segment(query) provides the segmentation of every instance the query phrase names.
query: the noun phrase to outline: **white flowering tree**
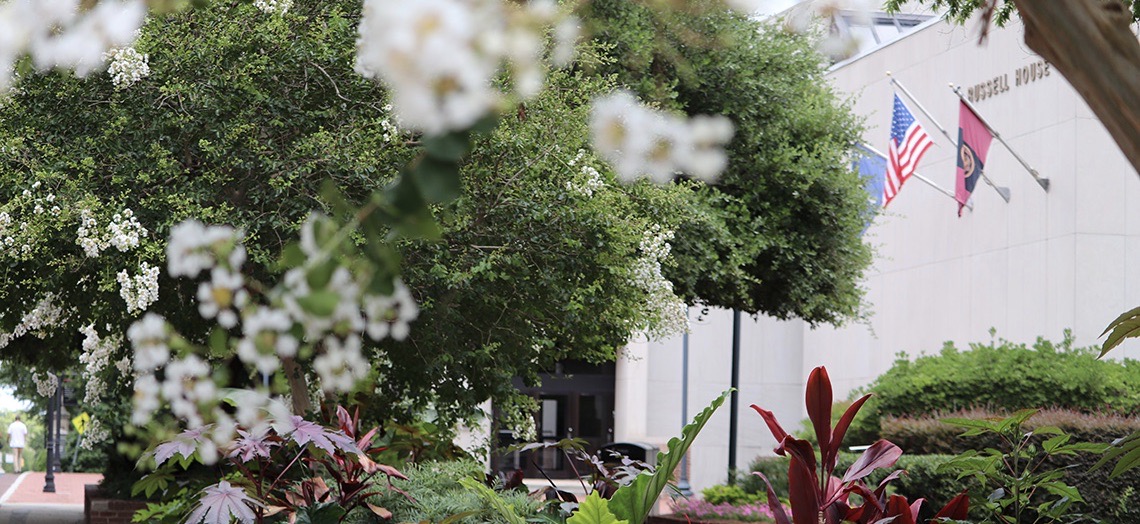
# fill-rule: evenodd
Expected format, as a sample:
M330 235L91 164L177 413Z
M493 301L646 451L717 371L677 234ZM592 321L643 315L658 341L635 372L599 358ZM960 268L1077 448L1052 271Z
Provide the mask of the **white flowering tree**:
M610 46L586 45L580 63L567 69L577 33L575 18L552 2L515 3L479 0L297 2L218 2L185 13L154 13L143 25L140 2L107 0L84 12L72 1L0 3L0 23L48 16L0 43L0 62L26 53L24 66L64 68L74 73L23 74L0 109L1 240L6 279L0 289L0 339L8 375L31 375L45 391L53 385L49 374L80 362L85 405L105 405L91 441L127 425L162 437L180 425L223 447L238 427L253 428L291 396L293 411L306 411L310 398L362 400L375 418L401 417L429 405L453 421L487 398L511 399L511 376L530 378L562 358L607 359L636 330L662 337L684 329L684 304L667 275L680 264L670 255L674 230L713 212L697 181L668 182L680 174L711 182L730 162L722 147L734 138L728 119L652 109L593 70L611 65ZM222 387L244 388L248 394L230 408Z
M0 128L8 156L4 169L8 278L0 293L10 312L2 328L9 373L15 377L35 366L39 380L78 361L83 365L88 406L138 393L138 414L168 405L193 424L206 423L195 402L163 390L163 384L245 364L250 370L227 377L237 385L256 385L267 374L275 391L302 394L279 370L294 356L310 363L314 387L371 395L373 416L401 416L428 404L456 419L486 398L509 396L511 376L531 376L561 358L608 359L636 328L665 335L683 328L683 306L660 271L668 256L667 231L677 226L689 192L685 186L621 185L606 164L585 150L589 148L589 98L615 89L603 79L578 72L554 72L550 80L560 88L528 97L526 115L513 115L473 145L464 130L434 138L423 133L441 124L397 118L399 100L375 82L356 73L368 60L355 61L355 3L296 5L286 12L264 6L219 7L151 18L132 47L107 52L108 72L80 80L64 73L24 77L0 112ZM314 282L284 279L285 292L269 292L284 274L280 255L314 208L332 216L321 239L346 226L358 229L340 239L370 248L334 257L336 266L354 258L374 269L350 271L326 282L336 296L360 299L360 319L395 310L397 323L357 323L356 317L342 319L361 335L354 339L322 340L337 321L306 318L304 307L322 309L329 304L292 298L314 295ZM507 16L519 39L558 13L539 10ZM289 252L287 268L320 255L312 238ZM519 58L518 76L548 71L533 53ZM280 332L272 352L259 351L255 333ZM462 168L465 197L458 200L458 157L474 146ZM145 343L176 332L187 347ZM193 345L221 344L225 351L194 356ZM506 103L489 84L478 100ZM448 329L408 329L418 310L419 322ZM190 360L153 374L170 357ZM448 203L434 220L426 202ZM367 288L396 302L364 299ZM471 108L485 121L491 106ZM226 256L194 254L226 247ZM174 228L191 217L202 225ZM368 377L371 386L355 389L356 381ZM687 123L669 116L683 134ZM407 287L391 285L400 272ZM647 119L665 118L638 107Z

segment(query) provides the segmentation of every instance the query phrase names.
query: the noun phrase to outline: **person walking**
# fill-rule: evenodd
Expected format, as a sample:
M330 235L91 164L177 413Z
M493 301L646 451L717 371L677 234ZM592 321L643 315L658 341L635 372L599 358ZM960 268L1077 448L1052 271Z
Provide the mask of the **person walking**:
M13 467L17 473L21 472L23 466L22 451L26 444L26 438L28 431L27 427L21 420L18 414L12 423L8 426L7 431L9 438L9 445L12 449L14 453L14 462Z

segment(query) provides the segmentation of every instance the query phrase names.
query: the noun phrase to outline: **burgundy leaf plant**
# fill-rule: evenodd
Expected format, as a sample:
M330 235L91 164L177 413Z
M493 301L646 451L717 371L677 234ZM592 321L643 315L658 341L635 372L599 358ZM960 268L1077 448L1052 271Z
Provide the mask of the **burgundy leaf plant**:
M806 408L819 444L818 450L807 440L797 439L782 428L772 412L752 404L753 409L759 413L778 442L775 453L789 458L788 484L792 515L790 519L767 478L762 473L754 473L763 479L767 487L769 505L777 524L838 524L842 522L853 522L859 524L876 524L884 521L896 524L917 524L919 509L924 499L910 503L900 495L886 496L886 485L904 472L898 471L891 473L872 491L863 480L876 469L893 467L903 451L888 440L880 440L871 445L840 478L834 472L844 436L858 411L871 395L863 395L847 409L833 428L831 423L833 398L832 386L825 367L816 367L809 375L806 394ZM956 520L965 519L968 508L968 498L964 492L949 502L934 518ZM852 507L849 499L853 493L863 499L859 506Z

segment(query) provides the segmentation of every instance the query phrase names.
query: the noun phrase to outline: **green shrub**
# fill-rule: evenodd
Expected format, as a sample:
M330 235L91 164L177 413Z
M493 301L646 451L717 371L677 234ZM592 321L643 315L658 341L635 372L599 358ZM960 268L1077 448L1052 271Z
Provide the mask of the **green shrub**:
M766 502L767 498L763 491L757 492L750 492L746 491L740 486L716 485L701 491L703 499L710 504L717 505L725 503L736 506L761 502Z
M787 473L788 465L788 459L784 457L769 457L765 456L756 458L749 466L750 474L743 476L738 483L746 493L765 493L764 482L754 473L762 473L772 485L774 491L778 497L787 497L789 490Z
M1128 486L1140 486L1140 470L1133 470L1114 480L1108 480L1109 467L1090 472L1099 455L1085 454L1081 455L1050 458L1046 466L1065 469L1065 482L1078 488L1089 505L1081 510L1105 522L1140 522L1140 494L1134 489L1121 489ZM882 423L883 437L900 446L906 454L925 453L959 454L964 451L999 447L1000 443L991 436L959 437L964 429L940 422L941 416L885 418ZM1055 426L1069 434L1073 441L1107 443L1140 429L1140 418L1115 415L1081 413L1068 410L1049 409L1041 411L1025 423L1025 427ZM984 410L970 410L961 412L944 414L945 417L972 418L994 418L1000 414Z
M866 389L875 394L861 412L867 416L857 418L848 434L852 441L872 442L880 436L880 419L887 416L916 416L978 407L1006 411L1028 408L1063 408L1085 412L1136 413L1140 410L1140 360L1103 361L1096 358L1100 351L1094 348L1072 348L1072 334L1068 330L1060 344L1039 338L1031 347L1003 340L989 344L971 344L971 351L960 351L949 341L937 355L923 356L911 361L900 355L892 367Z
M881 436L899 446L906 454L958 454L964 451L996 447L999 443L995 438L984 435L973 437L959 437L964 429L941 422L942 418L1001 418L1004 413L978 409L916 417L885 417L881 423ZM1106 443L1140 430L1140 418L1111 414L1092 414L1060 409L1048 409L1039 411L1023 425L1030 429L1042 426L1055 426L1070 435L1074 441Z
M372 502L393 512L393 522L440 522L456 515L467 515L454 523L507 523L496 507L478 493L461 485L459 479L464 478L483 479L483 465L469 460L427 463L412 466L403 472L409 477L407 481L396 480L392 483L398 489L406 492L407 496L390 490ZM524 491L498 492L504 506L510 508L520 517L527 520L538 517L545 503L530 499Z

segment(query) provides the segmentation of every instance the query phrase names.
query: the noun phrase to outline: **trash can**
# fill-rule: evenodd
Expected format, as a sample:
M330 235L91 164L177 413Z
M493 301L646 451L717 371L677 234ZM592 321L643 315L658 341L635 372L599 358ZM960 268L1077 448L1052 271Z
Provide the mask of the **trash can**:
M645 463L652 468L657 466L656 462L659 449L655 446L640 442L614 442L600 447L598 451L598 455L606 464L617 463L613 456L615 453L633 460Z

